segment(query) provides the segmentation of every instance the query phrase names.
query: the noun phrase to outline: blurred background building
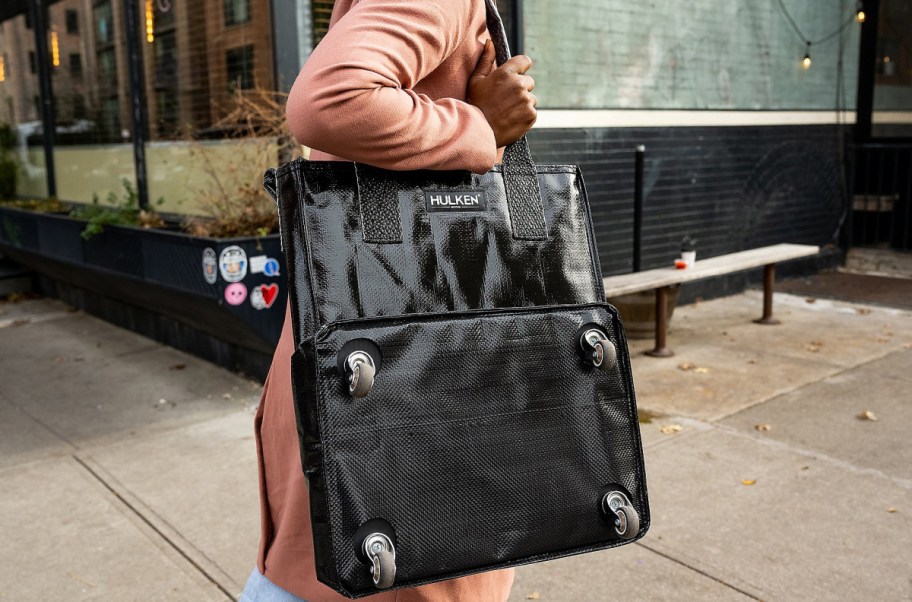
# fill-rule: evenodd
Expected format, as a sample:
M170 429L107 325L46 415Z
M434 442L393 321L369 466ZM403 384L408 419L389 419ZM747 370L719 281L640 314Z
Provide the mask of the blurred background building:
M901 230L909 227L909 138L912 134L912 0L761 0L629 3L616 0L500 0L514 49L533 56L541 114L530 138L538 163L580 163L588 184L605 274L630 272L634 148L645 145L643 268L667 264L683 236L696 237L702 257L774 242L838 243L852 211L884 211L856 201L859 194L888 198ZM163 210L178 213L194 212L193 188L203 176L189 141L213 145L230 157L244 142L229 136L223 122L241 95L288 90L305 59L326 32L333 2L310 0L5 0L0 11L0 121L14 125L19 141L20 195L86 202L120 189L125 178L147 199L163 199ZM47 55L38 52L38 26L46 29ZM255 184L266 165L250 165L250 179ZM893 145L889 155L877 155L885 142ZM908 232L895 246L909 248Z

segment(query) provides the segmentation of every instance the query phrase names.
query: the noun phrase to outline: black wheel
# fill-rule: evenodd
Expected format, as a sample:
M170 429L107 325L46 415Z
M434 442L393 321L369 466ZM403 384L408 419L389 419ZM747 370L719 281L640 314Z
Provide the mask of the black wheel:
M633 507L628 505L619 506L615 511L615 530L619 537L626 539L631 539L635 537L639 531L640 523L639 515Z

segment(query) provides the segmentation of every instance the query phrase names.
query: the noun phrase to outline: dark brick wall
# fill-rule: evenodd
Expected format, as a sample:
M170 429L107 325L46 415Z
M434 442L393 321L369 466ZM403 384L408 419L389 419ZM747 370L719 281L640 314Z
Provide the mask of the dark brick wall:
M822 126L535 129L528 135L535 160L542 164L580 164L589 194L604 275L627 273L632 270L632 250L634 150L639 143L646 146L643 242L643 269L670 265L679 254L681 240L686 234L697 239L698 259L780 242L824 245L835 242L843 209L842 178L839 131L835 125Z

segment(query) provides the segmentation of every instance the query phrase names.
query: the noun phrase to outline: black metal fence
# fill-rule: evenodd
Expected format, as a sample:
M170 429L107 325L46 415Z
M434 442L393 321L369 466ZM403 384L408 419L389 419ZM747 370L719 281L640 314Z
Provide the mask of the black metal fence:
M883 142L858 144L852 148L854 185L849 215L848 230L851 236L850 243L855 246L891 248L901 250L912 250L912 141L906 142Z

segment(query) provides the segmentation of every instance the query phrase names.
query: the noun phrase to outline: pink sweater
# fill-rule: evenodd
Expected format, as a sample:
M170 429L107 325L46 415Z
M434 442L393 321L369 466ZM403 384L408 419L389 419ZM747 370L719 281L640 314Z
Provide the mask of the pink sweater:
M391 169L467 169L480 173L488 171L499 157L494 135L480 110L464 102L468 78L474 69L487 36L484 0L336 0L329 33L311 55L293 86L287 105L288 124L299 142L313 148L312 160L348 159ZM255 420L260 479L262 536L257 568L274 583L309 602L336 601L345 599L316 580L313 555L308 492L301 465L292 396L290 362L293 346L288 313ZM382 593L366 599L383 601L494 602L507 599L513 580L513 569L480 574L412 589Z

